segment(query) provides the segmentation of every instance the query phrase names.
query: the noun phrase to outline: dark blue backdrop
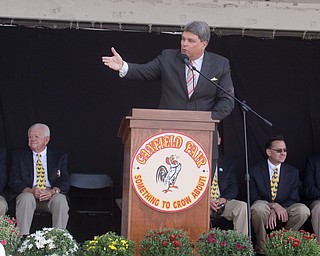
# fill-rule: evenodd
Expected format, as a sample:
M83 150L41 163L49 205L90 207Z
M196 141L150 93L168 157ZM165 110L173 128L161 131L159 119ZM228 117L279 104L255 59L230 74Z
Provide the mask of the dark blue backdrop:
M117 73L106 68L101 61L101 56L110 54L110 47L114 45L124 59L130 62L143 63L158 55L165 48L179 48L181 36L168 34L108 31L60 30L0 27L0 143L7 147L8 152L26 145L28 127L35 122L43 122L49 125L52 132L50 145L66 150L69 154L69 172L90 172L98 170L109 173L114 178L117 198L121 196L122 158L123 149L121 139L116 136L121 120L133 108L157 108L161 88L159 81L150 82L120 79ZM298 38L281 38L269 39L235 36L213 37L207 49L230 58L236 96L242 100L246 100L250 107L273 123L273 127L269 127L251 113L247 114L249 161L251 165L264 158L263 145L269 135L282 134L286 139L289 152L287 161L300 169L303 177L303 168L306 157L320 151L320 40L309 41ZM242 110L237 104L235 110L222 124L223 152L237 159L242 187L245 193L244 178L245 165L244 155Z

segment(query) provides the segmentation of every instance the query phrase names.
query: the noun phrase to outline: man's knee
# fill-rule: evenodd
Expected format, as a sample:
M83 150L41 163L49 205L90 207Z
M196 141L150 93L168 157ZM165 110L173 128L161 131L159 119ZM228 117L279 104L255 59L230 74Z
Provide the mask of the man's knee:
M60 194L56 194L56 196L55 194L51 200L50 205L50 209L51 207L56 208L69 209L68 203L65 195Z
M296 212L295 210L297 216L301 216L307 218L310 216L310 209L306 206L307 205L301 204L296 208Z
M28 192L24 192L18 195L16 200L17 204L35 204L35 199L33 194Z

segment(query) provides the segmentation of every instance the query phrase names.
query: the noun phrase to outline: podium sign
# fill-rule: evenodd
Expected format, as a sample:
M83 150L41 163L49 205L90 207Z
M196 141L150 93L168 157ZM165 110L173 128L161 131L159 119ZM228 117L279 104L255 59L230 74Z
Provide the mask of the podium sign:
M139 109L132 109L131 114L123 119L119 132L124 146L124 162L122 208L121 234L131 240L136 242L136 246L143 238L145 233L152 229L166 228L185 229L193 240L197 239L198 235L209 230L210 209L209 205L210 197L210 192L208 188L210 185L213 133L217 121L211 120L211 112L196 111Z

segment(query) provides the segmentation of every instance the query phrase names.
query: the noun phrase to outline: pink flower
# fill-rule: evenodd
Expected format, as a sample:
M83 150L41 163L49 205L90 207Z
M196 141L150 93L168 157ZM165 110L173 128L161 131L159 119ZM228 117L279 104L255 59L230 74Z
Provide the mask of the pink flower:
M227 243L226 242L225 240L220 243L221 247L225 247Z
M0 243L5 246L7 243L7 241L5 240L1 240Z
M214 234L210 234L207 239L208 239L209 242L215 244L216 244L215 234L214 236Z
M242 245L240 244L236 244L235 247L238 251L239 250L242 248Z

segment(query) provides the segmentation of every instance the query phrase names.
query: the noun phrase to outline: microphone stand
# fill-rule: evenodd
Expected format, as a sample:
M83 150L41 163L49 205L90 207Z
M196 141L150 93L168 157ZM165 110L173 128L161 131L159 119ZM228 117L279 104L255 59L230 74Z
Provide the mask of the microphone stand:
M198 70L197 69L197 68L192 65L187 61L183 60L186 64L200 75L227 94L231 97L237 102L241 105L243 116L244 139L245 155L245 177L247 193L247 207L248 229L248 234L250 238L251 236L251 219L250 198L250 178L249 171L248 150L247 129L247 125L246 114L247 112L251 112L265 122L267 125L272 126L273 124L269 121L250 108L246 103L245 101L242 101L230 93L213 80L215 79L213 78L211 79L206 76Z

